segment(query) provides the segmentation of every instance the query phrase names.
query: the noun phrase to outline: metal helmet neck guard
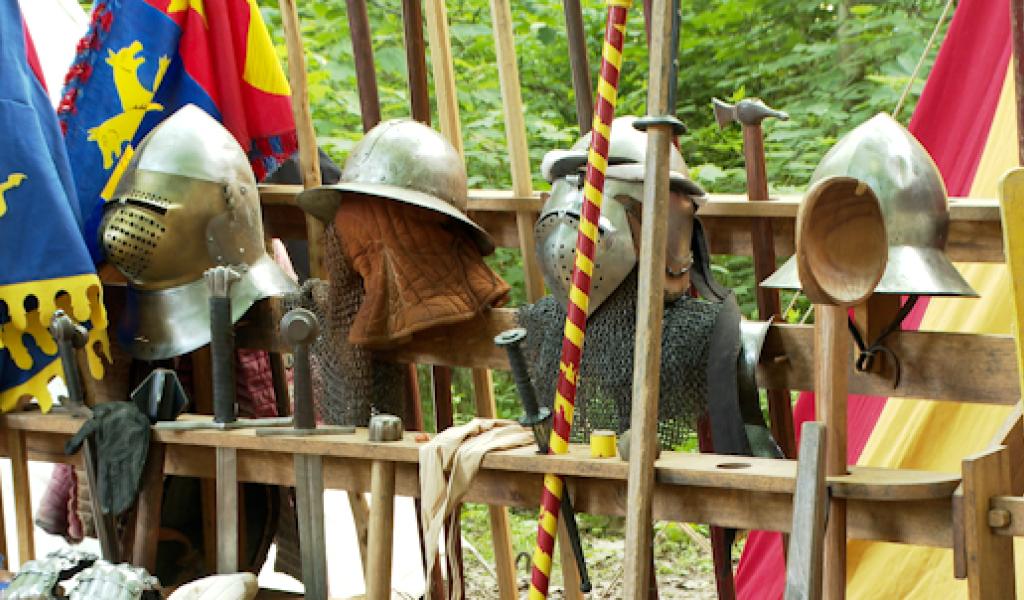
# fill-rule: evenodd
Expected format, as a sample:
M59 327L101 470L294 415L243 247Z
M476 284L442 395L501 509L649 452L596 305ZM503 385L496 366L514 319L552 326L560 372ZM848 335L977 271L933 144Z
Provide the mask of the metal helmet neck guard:
M141 142L105 211L100 230L101 243L109 261L129 279L129 297L119 329L120 340L134 357L146 360L164 359L186 353L210 342L207 287L202 278L204 270L219 265L232 266L242 272L242 280L232 287L232 320L237 321L256 300L294 290L295 285L266 253L258 191L247 157L229 131L198 107L186 105L152 130Z
M467 177L462 157L449 141L436 131L421 123L406 119L396 119L383 122L372 128L354 148L346 161L339 183L304 191L296 200L305 211L328 223L332 221L340 201L368 195L397 201L444 214L465 226L484 255L492 253L495 245L489 235L465 215L468 204Z
M882 113L859 126L839 140L820 162L811 179L811 184L831 176L847 176L857 178L870 186L879 200L886 226L889 249L886 271L876 289L876 293L936 296L977 296L975 292L959 273L945 254L949 225L949 212L946 190L939 171L924 147L904 128L887 114ZM765 287L787 289L801 288L794 256L761 284Z

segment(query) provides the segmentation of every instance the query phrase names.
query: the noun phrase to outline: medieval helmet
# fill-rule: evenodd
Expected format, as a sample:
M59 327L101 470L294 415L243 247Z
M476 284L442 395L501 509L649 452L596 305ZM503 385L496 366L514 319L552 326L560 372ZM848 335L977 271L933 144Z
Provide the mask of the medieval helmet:
M847 176L856 178L870 185L879 200L886 226L889 247L887 267L881 280L875 289L876 293L936 296L978 296L959 273L945 254L949 225L949 212L946 189L937 167L923 146L888 114L882 113L859 126L839 140L824 157L811 177L811 184L831 176ZM768 288L797 289L801 288L794 256L784 265L760 285Z
M363 194L392 200L427 209L447 215L466 228L483 254L492 254L495 244L486 232L465 215L468 206L467 177L462 157L452 144L438 132L423 124L409 119L396 119L382 122L370 130L352 150L346 162L339 183L303 191L296 200L305 211L325 222L331 222L341 201L351 194Z
M591 133L587 133L569 150L555 150L546 154L542 163L542 172L552 183L552 191L535 224L536 247L545 281L549 289L563 304L568 301L577 235L583 204L581 168L586 165ZM621 202L602 202L598 242L595 252L595 276L591 282L589 310L594 311L607 299L636 266L637 258L633 236L626 209ZM642 202L647 144L647 134L634 128L635 117L626 116L615 119L612 123L608 165L605 176L604 198ZM696 206L704 204L705 191L688 177L685 161L677 148L670 149L670 188L690 198ZM678 251L689 254L689 234L687 230L686 248ZM682 262L689 265L687 257L680 257Z
M233 323L259 299L295 290L295 284L266 253L259 198L255 178L244 151L227 129L197 106L186 105L162 122L142 140L105 209L99 237L108 261L129 279L127 305L117 333L133 357L151 361L184 354L210 342L209 292L202 273L217 264L236 268L242 277L231 289Z

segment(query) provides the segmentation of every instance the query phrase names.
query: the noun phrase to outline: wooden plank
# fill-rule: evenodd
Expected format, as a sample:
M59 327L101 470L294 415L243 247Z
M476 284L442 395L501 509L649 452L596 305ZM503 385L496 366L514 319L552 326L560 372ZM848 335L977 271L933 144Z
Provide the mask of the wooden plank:
M164 485L164 465L165 447L159 443L151 443L146 462L137 503L134 540L132 548L132 564L143 567L151 573L156 572L156 563Z
M6 558L0 562L0 571L10 568L9 559L10 553L8 546L6 527L6 513L4 499L3 486L0 482L0 553Z
M827 499L825 464L826 430L821 423L807 422L802 426L798 469L793 504L793 523L789 544L787 559L785 600L820 600L822 592L822 567Z
M404 29L404 38L406 53L410 107L412 118L429 126L431 121L431 115L428 78L426 69L425 46L423 34L423 17L421 0L402 0L402 18Z
M462 155L463 151L456 82L455 78L447 12L445 0L425 0L425 18L427 29L439 121L439 129Z
M18 541L18 556L20 566L35 558L34 530L33 513L31 504L30 481L28 466L28 456L26 446L26 434L22 431L10 431L5 433L7 448L12 465L12 479L15 515L15 523ZM12 563L8 568L14 571Z
M520 197L532 197L532 177L526 135L526 129L514 40L510 0L491 0L492 25L495 37L495 49L509 154L513 194ZM517 207L516 221L523 266L527 300L534 302L544 295L544 280L536 257L533 226L538 216L537 212Z
M504 506L488 506L491 538L495 556L495 571L497 575L500 599L505 600L516 600L518 587L515 566L515 556L508 513ZM477 369L472 372L473 385L477 417L496 418L497 414L491 371L484 369Z
M964 459L963 464L964 491L963 498L963 514L965 529L969 597L973 600L1006 599L1015 598L1013 539L996 534L990 526L990 501L995 496L1008 494L1010 488L1009 455L1002 446Z
M365 133L381 121L381 113L373 53L372 38L366 4L365 0L346 0L349 28L355 66L363 129Z

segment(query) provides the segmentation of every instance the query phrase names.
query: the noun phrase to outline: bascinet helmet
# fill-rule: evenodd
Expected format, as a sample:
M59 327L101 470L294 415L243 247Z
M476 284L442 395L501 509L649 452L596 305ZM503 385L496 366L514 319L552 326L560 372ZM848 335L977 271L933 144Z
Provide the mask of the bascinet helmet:
M606 171L604 199L620 199L616 202L602 202L598 243L595 252L595 276L591 283L589 311L593 312L609 297L635 267L637 258L632 232L623 200L642 202L647 142L647 134L634 128L635 117L625 116L613 120L609 152L609 165ZM564 304L568 302L578 229L583 203L583 169L586 165L591 133L577 141L571 150L556 150L546 153L542 163L542 173L552 184L552 191L535 224L536 248L545 282L555 297ZM705 192L699 185L689 179L686 164L679 150L673 146L670 151L670 188L688 197L698 206L705 202ZM679 260L689 260L689 231L680 251L688 255Z
M406 119L383 121L370 130L354 148L345 163L339 183L307 190L298 196L297 201L304 210L325 222L331 222L340 202L353 194L363 194L393 200L445 214L467 228L483 255L493 253L495 243L486 232L467 217L467 176L462 158L452 144L438 132L421 123Z
M242 277L231 289L233 323L239 319L256 300L294 290L295 284L266 253L258 190L247 156L229 131L196 105L186 105L157 126L142 140L105 211L100 230L100 240L108 261L126 276L130 284L124 315L118 329L120 340L134 357L151 361L184 354L210 342L209 294L203 271L218 265L233 266Z
M959 273L945 254L949 225L949 212L946 190L938 169L925 149L909 132L887 114L882 113L856 128L837 142L821 161L811 178L811 184L830 176L848 176L862 180L870 186L879 200L886 226L889 249L886 271L875 289L876 293L936 296L977 296L975 292ZM801 288L794 256L763 282L762 286L770 288L797 289Z

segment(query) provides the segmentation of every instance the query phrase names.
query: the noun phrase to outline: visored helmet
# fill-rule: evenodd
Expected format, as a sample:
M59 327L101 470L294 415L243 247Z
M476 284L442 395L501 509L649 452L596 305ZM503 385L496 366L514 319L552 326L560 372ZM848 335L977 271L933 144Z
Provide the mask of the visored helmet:
M156 127L142 140L105 210L99 236L108 260L130 281L127 303L117 334L133 357L151 361L187 353L210 342L210 329L207 286L203 279L203 271L219 264L237 268L242 278L231 288L233 321L237 321L256 300L294 290L295 284L266 253L257 185L245 153L228 130L197 106L187 104Z
M647 133L634 128L636 116L623 116L614 119L611 128L607 176L642 181L644 176L647 145ZM576 173L585 167L593 133L589 132L583 136L568 150L554 150L547 153L542 160L541 171L546 180L553 183L558 178ZM670 149L669 157L670 185L673 190L682 192L690 197L698 206L704 204L706 196L704 190L698 185L690 180L687 166L679 149L673 145Z
M847 176L856 178L868 184L876 194L885 220L889 249L886 271L875 290L878 293L935 296L978 296L959 273L945 254L949 225L949 212L946 190L939 171L927 151L909 132L887 114L882 113L859 126L838 141L822 160L812 176L810 184L831 176ZM768 288L797 289L801 288L794 256L760 285Z
M353 149L345 164L339 183L307 190L298 196L297 201L304 210L325 222L331 222L341 200L351 194L364 194L388 199L432 210L446 215L465 226L484 255L492 253L495 245L489 235L465 215L467 207L467 177L462 157L449 141L436 131L418 122L407 119L396 119L383 122L371 129Z

